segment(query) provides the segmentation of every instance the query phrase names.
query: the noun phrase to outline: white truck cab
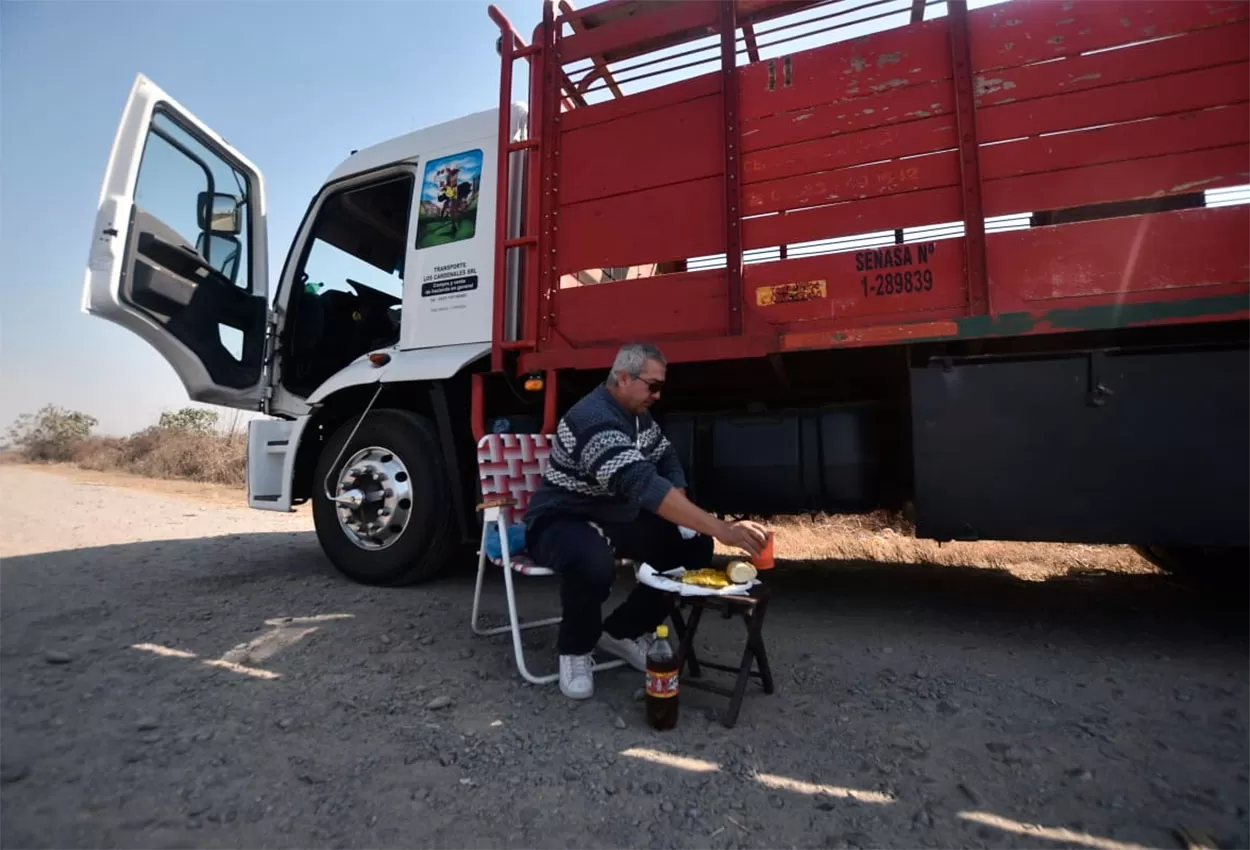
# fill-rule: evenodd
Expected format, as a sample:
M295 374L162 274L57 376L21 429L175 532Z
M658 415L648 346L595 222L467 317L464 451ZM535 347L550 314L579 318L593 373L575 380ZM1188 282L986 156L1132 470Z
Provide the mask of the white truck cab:
M176 371L192 400L267 413L249 425L248 500L253 508L285 511L312 497L319 535L335 565L359 580L387 584L411 579L424 550L444 545L413 524L446 522L415 503L413 476L438 459L411 445L413 427L382 429L369 447L355 445L388 416L383 403L368 422L363 415L387 387L412 389L451 378L480 362L490 349L493 313L498 112L495 108L407 134L354 153L332 172L309 204L277 281L270 280L264 179L258 167L142 74L130 92L112 148L96 216L82 298L83 311L126 327L152 345ZM440 411L405 405L404 415L421 418L416 431L430 431ZM512 138L522 138L525 106L515 104L511 118ZM521 197L522 168L515 168L517 204ZM314 464L324 481L304 468Z

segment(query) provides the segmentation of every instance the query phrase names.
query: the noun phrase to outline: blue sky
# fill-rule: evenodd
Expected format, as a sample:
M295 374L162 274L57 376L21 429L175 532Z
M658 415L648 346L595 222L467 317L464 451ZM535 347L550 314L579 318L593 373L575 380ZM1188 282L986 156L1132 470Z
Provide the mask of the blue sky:
M487 16L485 2L101 2L48 2L0 2L0 152L0 257L5 273L0 278L0 429L18 415L49 402L85 411L99 418L101 433L129 433L154 422L161 411L187 405L181 381L159 355L124 329L79 312L80 291L100 186L117 123L136 73L144 73L232 143L264 171L268 201L271 275L275 276L310 198L336 165L351 152L405 132L492 106L497 102L498 60L494 50L497 29ZM527 38L542 8L539 0L504 0L498 3ZM404 32L416 36L411 44L401 41Z

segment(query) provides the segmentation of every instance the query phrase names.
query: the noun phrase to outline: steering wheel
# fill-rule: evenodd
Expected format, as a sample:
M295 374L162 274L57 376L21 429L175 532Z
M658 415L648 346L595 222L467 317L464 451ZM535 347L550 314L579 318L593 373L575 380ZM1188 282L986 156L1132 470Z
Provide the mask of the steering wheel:
M374 307L380 302L382 306L387 307L394 306L402 303L402 298L397 297L349 278L344 278L347 284L354 288L362 301L368 302Z

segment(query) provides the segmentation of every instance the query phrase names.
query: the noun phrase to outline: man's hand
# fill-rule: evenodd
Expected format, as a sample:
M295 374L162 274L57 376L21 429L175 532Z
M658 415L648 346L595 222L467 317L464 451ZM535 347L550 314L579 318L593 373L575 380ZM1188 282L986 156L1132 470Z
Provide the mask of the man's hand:
M767 534L764 528L757 523L751 521L744 520L733 523L724 523L721 531L715 535L716 539L725 545L745 550L753 557L759 555L766 540Z
M747 551L754 557L759 555L766 538L766 531L757 523L746 521L727 523L697 507L679 489L673 487L659 506L658 515L672 523L712 537L726 545Z

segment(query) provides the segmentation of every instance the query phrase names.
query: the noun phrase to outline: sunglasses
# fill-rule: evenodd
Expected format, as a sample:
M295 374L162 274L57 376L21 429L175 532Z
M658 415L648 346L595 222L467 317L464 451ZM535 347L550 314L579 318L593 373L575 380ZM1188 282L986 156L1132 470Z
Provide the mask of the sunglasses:
M661 393L664 388L665 381L661 380L646 379L639 377L635 377L634 379L647 385L650 395L657 395Z

